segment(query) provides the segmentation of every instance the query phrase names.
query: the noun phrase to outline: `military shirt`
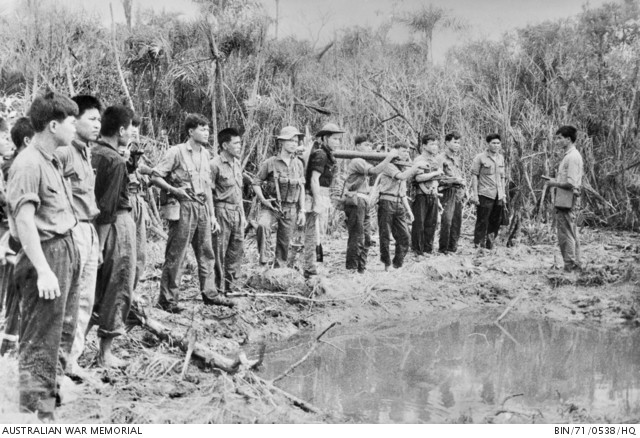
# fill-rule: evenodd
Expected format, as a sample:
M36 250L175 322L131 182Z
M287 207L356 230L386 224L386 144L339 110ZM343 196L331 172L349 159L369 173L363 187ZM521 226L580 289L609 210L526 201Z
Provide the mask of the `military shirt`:
M265 197L274 199L278 196L275 187L276 178L279 183L280 199L282 202L293 203L298 201L300 196L300 190L304 190L305 175L304 166L301 160L293 156L288 164L279 156L274 156L267 159L260 167L253 181L253 185L261 185L267 181L267 186L265 192Z
M126 210L131 211L131 204L129 198L126 162L123 156L111 145L102 141L98 141L92 144L91 159L92 166L95 171L96 178L94 191L97 205L100 212L95 219L95 224L110 224L115 223L118 211Z
M438 155L431 155L427 156L420 154L414 159L414 163L418 163L429 166L429 170L425 170L424 173L429 173L434 172L442 168L442 164ZM432 179L421 183L416 182L416 184L422 193L427 194L433 194L437 190L439 183L437 179ZM414 175L414 182L415 180L415 176L418 176L419 174Z
M72 204L72 194L70 184L63 177L61 164L55 156L45 150L44 146L34 141L21 152L15 159L9 171L8 190L7 194L10 216L9 220L13 233L16 229L15 219L24 205L32 202L36 208L34 218L41 242L57 236L66 234L76 225L77 221ZM15 233L13 237L19 237Z
M504 158L501 154L491 155L486 151L476 155L472 163L471 173L477 177L478 181L478 195L493 199L502 199L505 194L505 188L504 184L505 178L505 165Z
M62 166L62 170L64 177L68 179L71 186L73 197L73 205L76 215L79 220L92 221L100 212L97 206L94 192L95 182L95 175L91 163L91 153L87 144L77 140L73 140L72 145L57 148L55 154Z
M228 159L221 154L215 157L211 160L211 170L212 190L214 203L225 203L237 205L242 205L243 177L240 161L236 158Z
M406 182L407 181L395 178L398 174L402 173L395 164L390 163L382 170L379 185L379 191L381 199L385 196L391 196L395 197L399 200L407 194Z
M195 194L204 194L211 186L211 173L209 153L207 149L201 147L200 157L196 161L192 147L189 142L170 147L167 152L158 164L153 168L153 176L158 176L164 178L170 177L169 184L177 188L192 188Z
M368 194L370 190L369 181L368 177L371 170L374 166L368 163L363 158L357 158L350 161L347 168L347 176L344 189L346 191L353 191L361 193Z
M570 183L575 188L580 188L582 184L583 170L583 160L581 154L573 145L565 154L559 166L557 176L557 181L561 183Z

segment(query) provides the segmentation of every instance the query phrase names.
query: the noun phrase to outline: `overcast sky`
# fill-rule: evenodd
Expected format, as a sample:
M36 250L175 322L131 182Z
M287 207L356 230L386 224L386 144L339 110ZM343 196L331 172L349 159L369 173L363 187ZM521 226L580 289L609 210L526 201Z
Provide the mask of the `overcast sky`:
M348 26L376 26L394 14L417 10L423 5L431 4L447 9L450 15L465 21L470 28L461 34L447 31L434 34L434 51L436 62L444 57L446 50L453 45L471 39L486 37L496 39L506 31L551 19L564 18L580 13L586 0L378 0L279 0L279 37L293 34L322 44L330 41L336 32ZM109 22L109 4L112 2L116 21L125 21L121 0L56 0L57 3L65 3L97 13L104 17L105 23ZM134 8L152 8L158 11L179 12L188 18L196 16L197 8L190 0L134 0ZM409 38L408 32L399 25L395 25L390 34L395 41L403 41ZM263 3L270 16L276 18L276 0L258 0ZM19 0L0 0L0 12L10 11ZM595 8L608 0L591 0L587 3ZM275 27L271 26L271 36L275 31Z

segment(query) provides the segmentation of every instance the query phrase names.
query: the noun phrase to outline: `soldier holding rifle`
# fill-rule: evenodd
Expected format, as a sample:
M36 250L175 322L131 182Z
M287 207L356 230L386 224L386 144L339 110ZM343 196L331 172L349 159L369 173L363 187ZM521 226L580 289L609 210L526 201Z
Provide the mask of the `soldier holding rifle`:
M268 248L273 224L277 222L277 231L274 267L287 267L288 252L294 225L303 226L305 222L305 201L304 180L305 176L303 162L295 156L301 134L295 127L287 126L282 129L276 139L280 148L280 154L266 160L260 167L253 182L253 187L261 207L257 220L258 224L256 233L260 264L265 266L268 262Z

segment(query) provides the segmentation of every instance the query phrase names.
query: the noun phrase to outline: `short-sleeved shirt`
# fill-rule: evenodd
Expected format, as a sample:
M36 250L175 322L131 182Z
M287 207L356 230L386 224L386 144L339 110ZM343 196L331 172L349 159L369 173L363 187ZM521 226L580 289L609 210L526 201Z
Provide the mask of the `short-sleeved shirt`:
M279 182L280 201L290 203L298 202L300 195L300 191L304 189L305 176L303 162L295 156L291 157L289 165L279 156L274 156L267 159L260 167L254 179L253 184L260 186L266 182L266 187L263 189L265 197L276 199L277 195L275 188L276 178Z
M38 233L41 241L47 241L54 237L66 234L76 225L77 221L72 204L72 194L69 182L64 179L62 172L62 165L54 155L46 151L44 146L33 141L15 159L9 171L8 190L7 194L9 207L11 228L15 233L15 219L24 205L28 203L34 204L36 208L34 218ZM12 236L18 238L17 234Z
M347 168L347 176L345 182L344 190L347 191L363 193L368 194L370 190L369 179L370 172L373 166L361 158L355 158L350 161Z
M425 170L424 173L429 173L434 172L442 168L442 164L438 155L426 156L421 154L414 159L414 163L418 163L429 166L429 170ZM437 189L439 184L437 179L434 179L426 181L420 183L416 182L416 184L421 192L425 194L432 194ZM414 176L414 181L416 176L420 175L418 174Z
M95 187L94 191L97 205L100 212L94 221L97 225L106 224L110 224L116 221L118 211L131 210L131 204L129 199L128 184L128 178L126 165L126 161L114 147L105 142L99 141L92 144L91 157L92 166L95 172Z
M311 185L311 176L313 171L316 171L320 173L319 182L320 187L330 187L332 184L336 168L336 160L331 149L324 145L320 145L320 147L312 151L309 157L305 178L307 187L310 189Z
M390 163L382 170L379 185L379 191L381 198L383 195L396 197L399 199L406 196L407 190L406 181L396 178L401 172L395 164Z
M200 148L200 155L199 160L195 155L192 147L188 142L170 147L167 152L158 164L153 169L153 176L158 176L164 178L169 177L167 182L171 185L177 188L192 188L195 194L203 194L211 188L211 177L210 158L209 151L203 147Z
M224 203L238 205L242 205L243 176L240 162L237 158L227 159L227 157L221 154L213 158L210 165L211 171L212 191L214 203Z
M87 144L77 140L73 140L72 145L57 148L55 154L62 166L62 170L64 177L68 179L72 188L73 198L73 205L77 218L82 221L91 221L100 213L96 203L94 190L95 184L95 177L93 169L91 165L91 153Z
M463 175L461 155L452 155L448 150L439 155L438 158L442 164L443 168L443 172L445 176L455 178L464 179ZM461 198L464 192L464 187L458 187L454 185L453 188L455 188L457 194Z
M476 155L472 163L471 173L477 177L478 181L478 195L494 199L502 199L505 194L505 188L504 184L505 176L505 165L504 158L500 153L493 156L486 151Z
M583 170L583 160L581 154L573 145L565 154L559 166L557 176L557 181L561 183L570 183L575 188L580 188L582 184Z

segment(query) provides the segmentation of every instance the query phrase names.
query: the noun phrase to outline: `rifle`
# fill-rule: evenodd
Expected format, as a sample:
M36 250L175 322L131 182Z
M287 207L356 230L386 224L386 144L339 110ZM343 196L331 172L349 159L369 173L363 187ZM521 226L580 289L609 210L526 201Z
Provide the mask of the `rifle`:
M361 158L368 161L381 162L387 157L387 153L369 152L363 152L348 150L337 150L333 151L334 158L347 159ZM414 165L414 163L394 159L392 162L395 165L401 167L410 167ZM419 166L422 170L428 171L431 167L427 164Z

